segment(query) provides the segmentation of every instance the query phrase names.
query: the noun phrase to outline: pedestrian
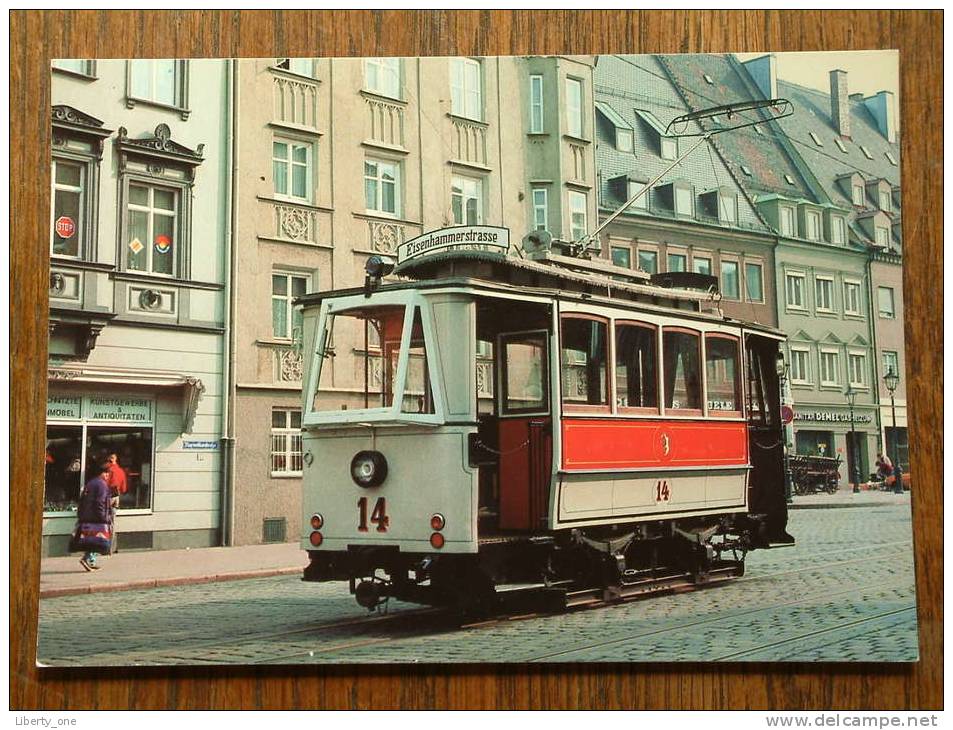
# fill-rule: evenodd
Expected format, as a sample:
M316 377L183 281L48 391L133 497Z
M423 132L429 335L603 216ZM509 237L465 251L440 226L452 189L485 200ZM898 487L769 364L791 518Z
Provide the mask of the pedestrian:
M110 523L112 526L112 542L110 550L110 554L117 552L116 515L121 498L128 491L126 470L119 464L119 459L117 453L109 453L107 460L107 464L109 468L109 472L108 483L112 494Z
M885 481L893 474L893 466L891 460L887 456L878 451L876 463L878 478Z
M94 477L87 482L80 496L77 517L78 517L77 536L79 549L86 550L79 562L86 571L98 570L97 559L99 553L108 550L111 533L112 494L107 481L110 471L108 463L103 463Z

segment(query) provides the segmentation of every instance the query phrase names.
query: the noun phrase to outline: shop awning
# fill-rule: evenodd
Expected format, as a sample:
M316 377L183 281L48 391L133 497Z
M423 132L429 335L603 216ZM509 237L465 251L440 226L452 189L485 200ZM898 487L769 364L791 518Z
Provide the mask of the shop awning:
M182 390L182 433L191 433L198 405L205 388L203 382L197 377L171 371L149 370L128 370L75 363L65 363L48 367L48 378L51 383L57 382L145 388L176 388Z

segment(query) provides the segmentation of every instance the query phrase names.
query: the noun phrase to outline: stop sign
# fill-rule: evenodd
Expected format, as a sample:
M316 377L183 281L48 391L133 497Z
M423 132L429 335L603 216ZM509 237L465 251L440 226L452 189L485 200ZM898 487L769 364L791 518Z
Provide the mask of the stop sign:
M781 410L781 415L782 423L786 425L791 423L794 419L794 412L792 407L788 405L782 405Z
M61 216L55 220L55 232L62 238L67 239L73 236L76 230L76 225L72 218L65 216Z

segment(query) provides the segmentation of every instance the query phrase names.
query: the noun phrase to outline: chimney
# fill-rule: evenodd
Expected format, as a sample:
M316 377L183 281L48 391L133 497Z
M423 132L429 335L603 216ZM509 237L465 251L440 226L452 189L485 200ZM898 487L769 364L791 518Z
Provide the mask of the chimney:
M830 89L831 119L834 127L841 136L850 137L850 110L848 97L847 72L839 69L830 71Z
M870 97L864 99L864 104L874 118L880 133L892 144L896 142L894 93L882 90Z
M751 78L757 86L765 99L773 99L778 97L777 85L776 58L772 53L768 55L746 61L741 64L747 69Z

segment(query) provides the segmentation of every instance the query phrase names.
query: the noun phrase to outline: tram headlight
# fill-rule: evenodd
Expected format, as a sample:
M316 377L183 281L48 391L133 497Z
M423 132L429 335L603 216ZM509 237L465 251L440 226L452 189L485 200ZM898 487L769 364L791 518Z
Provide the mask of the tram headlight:
M350 468L352 478L357 485L364 488L379 486L385 479L388 471L387 461L381 452L365 450L357 453L352 460Z

